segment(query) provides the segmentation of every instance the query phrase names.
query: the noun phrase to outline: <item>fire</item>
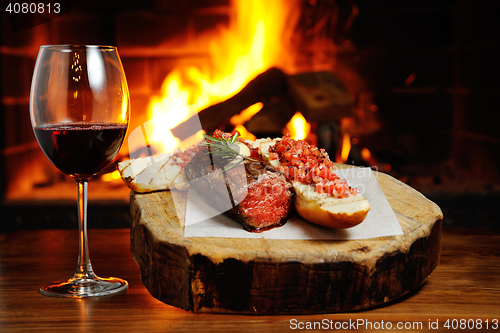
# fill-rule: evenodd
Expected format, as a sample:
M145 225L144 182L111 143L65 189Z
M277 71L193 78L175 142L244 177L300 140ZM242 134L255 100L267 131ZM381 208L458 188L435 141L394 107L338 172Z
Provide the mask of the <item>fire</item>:
M230 123L235 126L241 125L248 121L249 120L262 109L263 105L263 103L259 102L252 105L246 109L244 110L239 114L234 116L230 118Z
M362 148L361 151L361 156L367 163L373 167L377 167L378 165L378 163L368 148ZM386 171L391 171L386 169L387 166L391 166L386 164L386 166L384 167Z
M169 130L193 115L193 113L229 98L237 93L255 76L274 66L286 67L288 71L292 71L293 51L288 44L300 14L296 1L280 0L273 1L263 0L241 1L233 0L232 4L233 12L231 16L231 23L227 29L213 31L207 38L208 50L210 54L210 60L202 69L192 66L175 68L166 78L162 86L162 96L153 98L150 102L148 117L155 121L153 133L149 139L152 145L160 145L163 151L171 151L177 147L183 146L179 139L173 136ZM234 124L238 126L240 133L245 132L242 121ZM202 137L200 131L191 142L201 141ZM251 112L263 107L253 106ZM251 133L246 134L251 137Z
M115 171L104 174L101 176L101 180L105 181L106 182L112 182L110 181L121 179L120 171L116 170Z
M154 121L152 133L148 143L152 145L160 144L162 151L167 152L172 151L181 145L180 140L172 135L171 129L196 113L196 109L190 105L190 92L180 87L181 77L180 71L174 71L167 76L162 86L162 98L154 97L151 102L150 117ZM202 137L201 133L197 133L197 137Z
M349 118L343 118L340 123L341 129L341 141L340 148L341 146L340 152L337 152L336 157L336 163L344 163L348 162L349 155L351 151L352 143L356 144L358 139L353 138L351 141L350 129L354 127L354 123L353 119Z
M290 121L286 126L286 128L290 134L290 135L293 139L300 140L305 140L310 131L311 126L300 112L296 112L294 116L292 117Z
M342 137L342 147L340 156L341 160L340 164L341 163L343 163L347 162L351 148L351 142L349 133L344 133Z
M367 148L363 148L361 151L361 155L363 159L367 161L371 160L371 153Z
M237 125L234 130L238 132L239 132L241 138L245 140L249 140L253 141L256 140L256 136L254 135L250 132L242 125Z

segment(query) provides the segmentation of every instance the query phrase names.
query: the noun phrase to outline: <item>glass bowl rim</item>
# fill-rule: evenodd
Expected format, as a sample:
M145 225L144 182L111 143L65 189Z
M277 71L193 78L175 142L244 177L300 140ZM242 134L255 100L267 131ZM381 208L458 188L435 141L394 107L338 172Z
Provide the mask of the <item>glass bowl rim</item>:
M94 49L103 50L116 51L116 46L106 45L100 45L96 44L96 45L74 44L51 44L49 45L42 45L41 44L40 49L50 49L63 52L80 50Z

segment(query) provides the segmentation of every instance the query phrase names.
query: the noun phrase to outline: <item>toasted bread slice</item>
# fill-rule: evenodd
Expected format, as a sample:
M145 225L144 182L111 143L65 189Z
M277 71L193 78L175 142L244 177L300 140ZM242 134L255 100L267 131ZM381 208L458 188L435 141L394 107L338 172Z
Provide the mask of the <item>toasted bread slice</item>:
M143 193L169 189L186 190L189 186L188 182L185 176L183 168L177 164L171 154L158 154L160 155L129 160L118 163L118 169L125 184L131 189L137 192Z
M370 208L368 201L361 194L352 194L344 198L336 198L327 194L318 193L313 185L309 185L296 181L291 181L295 193L294 200L295 208L298 214L308 221L320 225L332 228L348 228L353 227L363 222ZM280 164L278 160L269 160L269 147L275 144L278 139L261 139L254 143L254 147L259 146L261 154L265 160L275 167Z
M140 193L144 193L162 190L174 189L179 190L186 190L190 187L184 171L184 168L177 163L178 157L172 153L164 153L153 156L129 160L118 163L118 169L125 184L131 189ZM236 143L235 149L241 154L245 156L250 156L250 151L247 146L241 143Z
M368 201L362 196L358 194L353 195L343 198L336 198L329 195L316 192L314 186L310 185L306 185L295 181L292 184L296 194L294 200L296 212L305 219L310 222L327 227L343 229L353 227L363 222L370 208Z

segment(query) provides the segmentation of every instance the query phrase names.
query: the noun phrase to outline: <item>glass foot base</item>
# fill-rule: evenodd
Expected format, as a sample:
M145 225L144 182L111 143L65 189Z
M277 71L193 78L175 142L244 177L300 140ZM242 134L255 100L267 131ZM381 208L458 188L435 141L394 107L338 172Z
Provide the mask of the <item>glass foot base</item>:
M128 286L127 281L117 278L103 278L95 277L97 278L75 279L74 278L64 282L43 286L39 291L42 295L56 297L80 298L98 296L104 296L111 295L126 290Z

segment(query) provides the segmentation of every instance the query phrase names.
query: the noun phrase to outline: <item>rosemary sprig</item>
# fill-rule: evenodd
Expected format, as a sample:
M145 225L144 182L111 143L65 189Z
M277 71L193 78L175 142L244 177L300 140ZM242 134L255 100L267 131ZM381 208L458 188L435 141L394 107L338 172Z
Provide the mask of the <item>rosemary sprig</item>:
M214 157L216 157L220 160L225 162L225 164L230 164L221 172L225 172L235 167L241 163L245 160L250 160L255 161L255 159L245 156L241 155L238 151L233 148L239 136L238 131L234 135L227 139L223 138L218 138L203 134L205 138L205 141L199 145L209 148L207 154L210 154Z

